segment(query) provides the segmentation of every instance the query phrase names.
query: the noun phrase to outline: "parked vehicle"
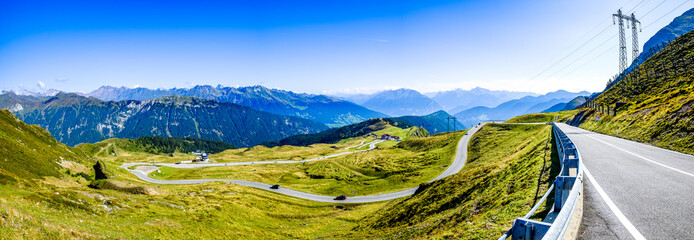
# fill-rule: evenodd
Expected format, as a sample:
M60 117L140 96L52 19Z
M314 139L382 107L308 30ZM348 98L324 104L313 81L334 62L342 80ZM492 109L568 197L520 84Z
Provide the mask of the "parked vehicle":
M274 185L273 185L269 188L274 189L279 189L280 185L276 184Z
M337 197L333 199L336 200L345 200L346 198L346 196L344 195L339 195L341 196L337 196Z
M178 163L174 163L177 164L181 164L181 162L176 162Z

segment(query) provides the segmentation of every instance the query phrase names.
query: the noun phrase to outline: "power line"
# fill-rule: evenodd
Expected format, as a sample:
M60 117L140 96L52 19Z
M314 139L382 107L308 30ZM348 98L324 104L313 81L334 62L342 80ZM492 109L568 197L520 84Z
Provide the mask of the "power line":
M611 27L607 25L607 27L597 34L593 36L593 37L586 41L581 45L557 61L554 61L554 63L537 74L528 80L528 81L535 79L554 67L561 62L576 52L605 31ZM600 26L604 24L604 21L609 20L610 16L608 16L603 20L602 20L582 37L578 39L582 39L583 39ZM637 8L643 3L648 0L643 0L633 7L632 6L632 10ZM623 4L619 9L623 8L630 3L635 0L629 0ZM580 40L575 43L571 45L572 46L582 41ZM567 51L565 49L562 53ZM557 56L561 56L561 53L558 55ZM556 57L552 58L556 60ZM572 48L570 47L567 50Z
M620 9L623 8L628 4L634 0L629 0L631 1L628 1L623 5L620 7Z
M547 65L552 62L556 62L556 58L557 59L566 52L567 52L575 46L585 41L584 38L588 37L592 32L602 25L604 25L603 21L609 20L609 16L606 17L606 18L602 20L590 30L584 35L581 37L577 39L577 41L572 44L567 48L562 51L555 56L551 58L553 60L544 65Z
M557 66L568 58L572 56L591 42L608 30L612 26L608 25L603 29L589 39L585 41L579 46L550 65L531 78L530 77L529 81L537 78L546 73ZM611 38L581 56L545 78L546 79L550 78L561 72L565 69L587 56L594 51L602 46L607 42L615 38L612 36ZM628 13L646 6L643 4L651 1L649 0L641 0L628 11ZM602 21L579 39L583 39L596 29L603 25L605 20L609 20L609 16L604 20ZM640 17L642 18L649 14L664 3L667 0L663 0L652 9L645 14ZM671 11L657 19L656 22L683 5L690 0L687 0ZM635 0L629 0L620 7L620 10L634 1ZM598 56L592 59L592 60L609 52L609 49ZM561 52L566 52L573 47L570 47ZM580 40L571 46L574 46L582 40ZM578 68L576 68L570 72L575 72ZM645 28L653 24L653 22L646 26ZM584 63L581 67L586 65L588 63ZM556 55L561 56L562 54ZM556 59L557 57L552 58Z
M608 26L588 40L568 54L559 60L557 61L549 67L545 69L541 72L536 75L530 79L528 80L532 80L536 78L561 62L565 59L572 55L572 54L576 52L586 45L601 34L603 33L610 28L609 24Z
M545 80L548 79L553 76L562 71L573 64L580 60L591 53L592 53L597 49L602 46L606 43L614 39L615 35L612 36L600 44L583 55L576 59L572 62L568 64L561 69L555 72L551 75L545 78Z
M626 13L632 12L639 6L647 0L643 0L640 2L629 10L630 11L626 11Z
M645 29L652 25L663 18L676 10L682 6L686 3L690 1L688 0L686 0L686 1L676 7L667 13L663 15L643 28L644 29Z
M667 0L663 0L662 2L657 5L645 14L640 17L642 18L646 16L652 12L664 3Z
M561 76L561 78L562 78L574 72L583 67L589 63L593 62L596 59L606 54L612 50L613 50L616 45L617 44L613 44L602 53L596 56L588 61L584 63L578 67L567 73Z

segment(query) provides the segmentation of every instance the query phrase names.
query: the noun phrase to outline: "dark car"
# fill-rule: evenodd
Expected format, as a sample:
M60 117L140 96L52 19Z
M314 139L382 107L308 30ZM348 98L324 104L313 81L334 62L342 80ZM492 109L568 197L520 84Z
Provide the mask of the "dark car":
M346 196L344 195L339 195L341 196L337 196L337 197L333 199L336 200L345 200L346 198Z
M269 188L274 189L279 189L280 185L276 184L274 185L273 185Z
M181 164L181 162L176 162L178 163L174 163L177 164Z

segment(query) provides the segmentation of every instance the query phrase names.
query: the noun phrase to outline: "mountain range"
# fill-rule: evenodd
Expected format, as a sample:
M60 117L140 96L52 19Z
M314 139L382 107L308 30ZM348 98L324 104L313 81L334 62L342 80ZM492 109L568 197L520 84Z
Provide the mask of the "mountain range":
M425 93L421 93L415 90L409 89L402 89L381 91L371 94L336 94L335 97L356 103L373 110L385 113L392 116L420 115L419 116L430 114L440 110L444 110L451 113L460 112L475 107L481 106L490 108L511 100L521 98L527 96L538 96L539 94L528 92L500 91L486 89L477 87L469 90L457 89L449 91L444 91Z
M157 89L114 87L104 86L85 95L108 101L133 100L149 100L171 95L197 97L242 105L258 110L282 115L299 117L323 123L331 127L341 126L359 122L370 118L387 117L387 115L363 107L354 103L322 95L317 95L267 88L263 86L235 87L224 87L220 85L214 87L207 85L201 85L190 88Z
M492 108L486 107L476 107L453 114L463 125L470 126L475 124L480 121L493 120L506 120L516 116L532 113L539 113L557 104L564 103L564 104L579 96L587 96L591 94L585 91L576 93L560 90L559 91L551 92L544 95L536 96L528 96L518 99L508 101Z
M484 88L477 87L469 90L457 89L449 91L443 91L431 93L426 95L431 95L433 100L443 107L446 111L453 112L460 112L471 108L480 106L487 107L494 107L500 104L514 99L518 99L527 96L536 96L539 94L528 92L500 91L484 89Z
M385 113L391 116L405 116L416 115L418 116L430 114L443 109L437 102L415 90L403 88L395 90L386 90L371 94L340 95L340 98L351 101L373 110Z
M694 7L681 15L673 19L669 24L662 28L646 41L641 52L636 61L632 61L632 62L625 72L628 73L643 63L657 51L651 53L651 49L657 50L659 45L666 45L680 36L694 30Z
M93 143L109 138L135 138L145 136L192 137L219 140L238 146L252 146L263 142L281 139L292 135L314 133L327 129L325 124L297 117L279 115L256 110L242 105L192 97L169 96L145 101L130 100L118 101L104 101L93 97L89 98L72 93L60 93L48 99L30 96L19 96L12 93L0 94L0 107L9 109L21 119L29 124L36 124L46 129L59 141L72 146L82 143Z
M673 21L666 26L662 28L647 41L646 42L643 47L643 51L639 57L641 57L649 49L659 44L664 43L675 40L677 37L694 30L694 7L681 15L673 19Z
M573 110L579 107L588 101L590 98L586 96L579 96L566 103L559 103L549 108L542 111L542 113L554 112L563 111Z

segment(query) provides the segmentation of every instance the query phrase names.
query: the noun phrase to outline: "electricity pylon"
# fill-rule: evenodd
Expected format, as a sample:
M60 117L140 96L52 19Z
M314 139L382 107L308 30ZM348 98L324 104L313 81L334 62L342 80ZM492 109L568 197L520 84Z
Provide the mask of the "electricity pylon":
M619 30L619 49L620 53L619 60L619 65L620 73L624 72L627 68L627 64L626 41L625 36L624 21L627 21L627 25L631 21L632 29L632 61L636 60L639 54L638 36L638 32L636 30L636 24L638 23L640 29L641 23L635 17L634 12L630 16L622 14L621 8L617 13L618 14L613 14L613 24L617 24L615 20L615 16L618 20Z
M639 33L641 30L641 23L635 18L635 14L633 12L629 20L631 21L632 25L632 53L633 57L632 61L636 61L638 57L639 53L638 34L636 30L636 25L638 22L639 26Z
M446 117L447 121L447 131L450 131L450 122L452 119L453 123L454 131L458 130L457 129L456 123L457 119L456 117Z
M621 9L619 9L617 14L613 14L613 24L617 24L615 22L615 17L617 17L619 24L619 72L622 73L626 68L626 44L625 37L624 24L624 20L627 16L623 15Z

